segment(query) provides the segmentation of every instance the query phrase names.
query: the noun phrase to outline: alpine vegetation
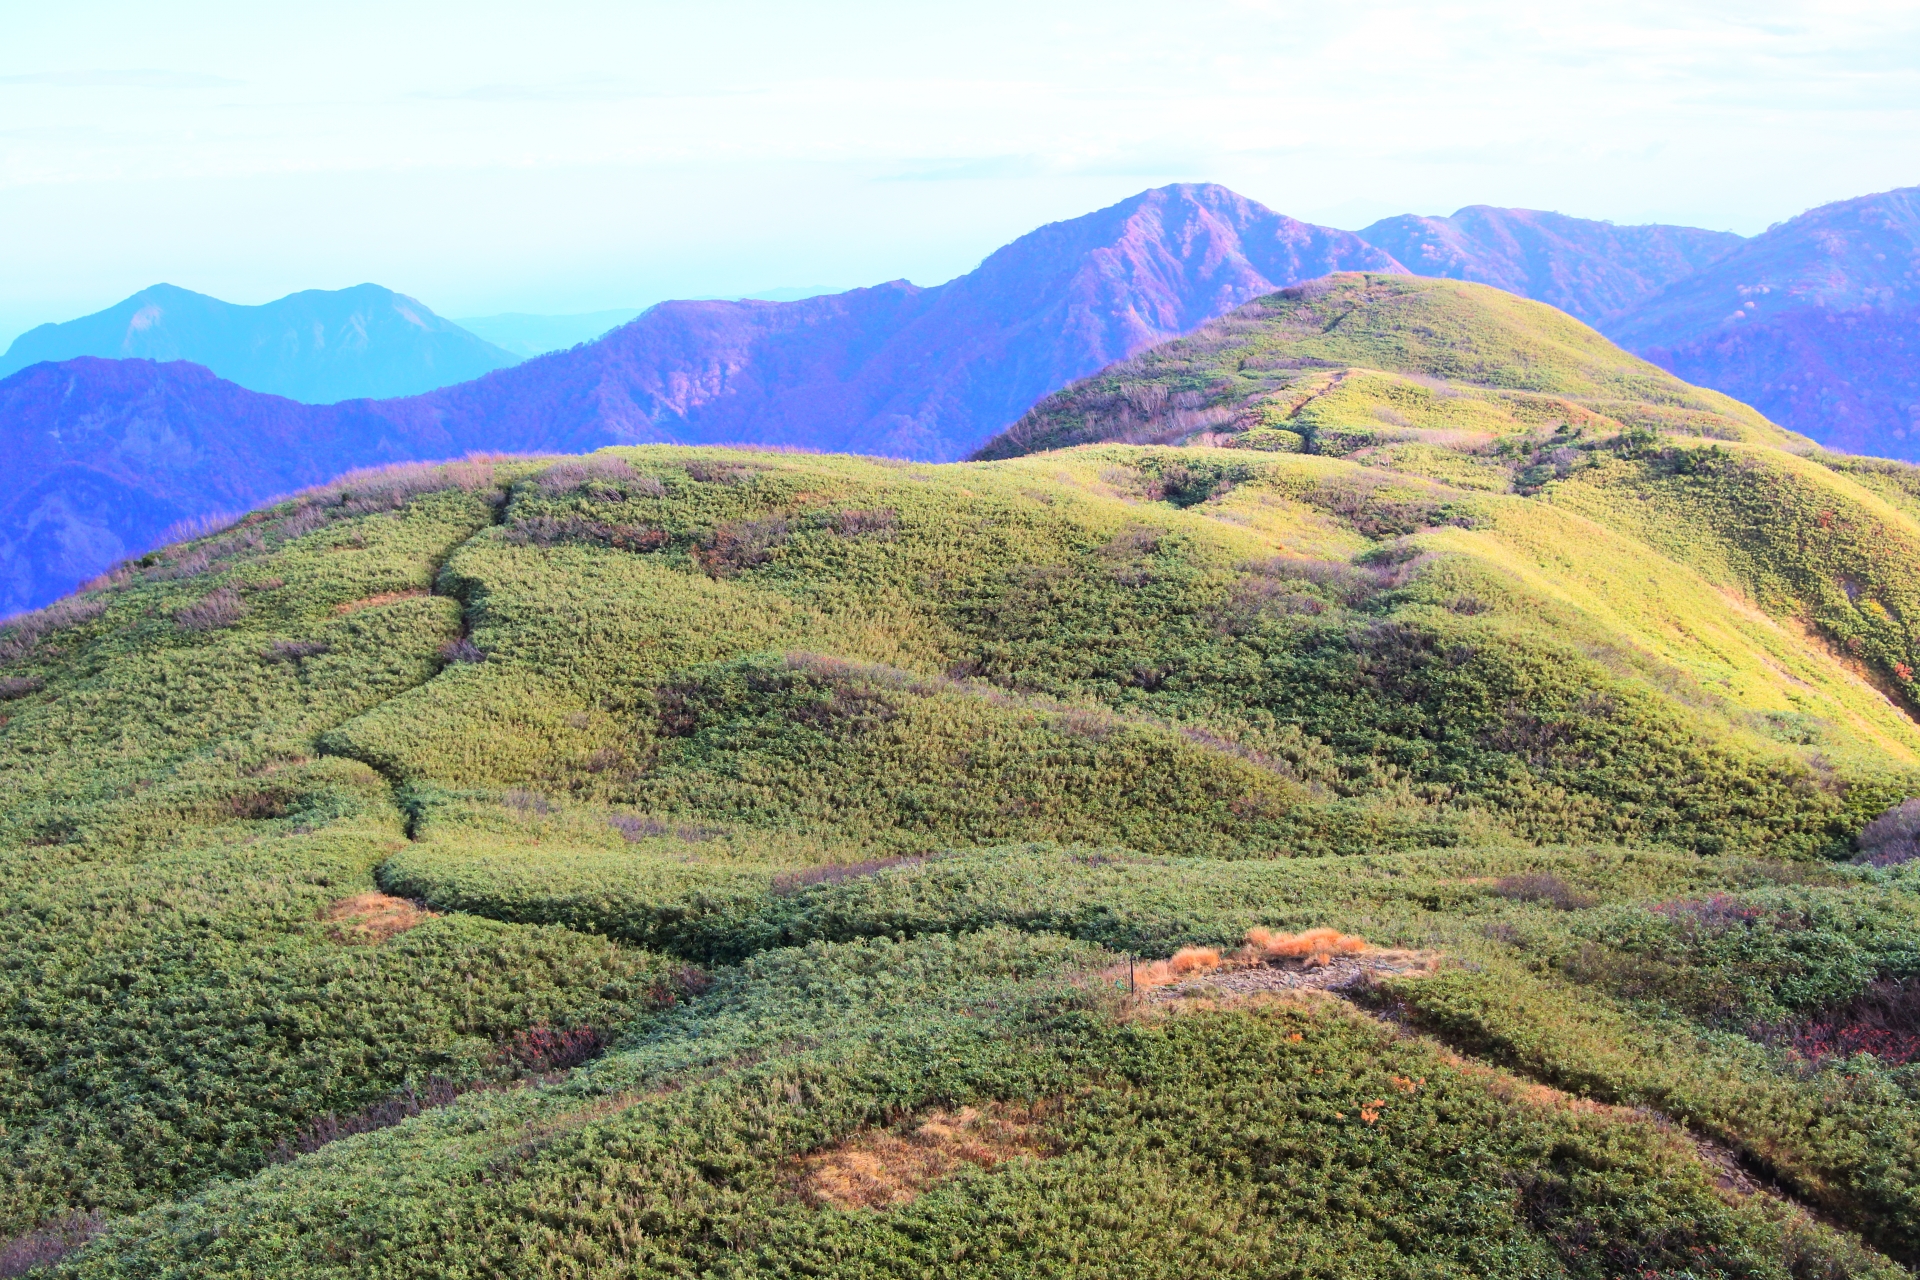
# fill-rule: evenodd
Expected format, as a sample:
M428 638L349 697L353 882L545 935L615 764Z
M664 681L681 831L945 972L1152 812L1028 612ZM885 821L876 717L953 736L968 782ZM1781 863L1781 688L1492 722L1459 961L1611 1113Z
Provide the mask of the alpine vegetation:
M1829 456L1744 407L1631 358L1561 313L1478 285L1354 274L1269 297L1050 398L972 463L654 445L359 473L141 558L0 633L1 1271L70 1277L1127 1276L1902 1277L1920 1258L1920 801L1920 471Z

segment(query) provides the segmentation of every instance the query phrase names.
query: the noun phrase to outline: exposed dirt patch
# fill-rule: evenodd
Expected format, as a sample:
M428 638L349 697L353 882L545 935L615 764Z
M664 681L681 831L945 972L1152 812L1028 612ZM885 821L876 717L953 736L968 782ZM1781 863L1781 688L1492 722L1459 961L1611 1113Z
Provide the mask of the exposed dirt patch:
M399 591L382 593L336 605L332 611L336 616L348 614L369 608L425 596L429 594L425 588L412 588Z
M930 1186L966 1166L992 1168L1016 1158L1042 1158L1051 1153L1039 1130L1048 1106L1044 1102L1031 1107L1004 1104L925 1112L901 1127L864 1129L836 1144L799 1158L789 1170L789 1183L806 1201L840 1209L884 1208L909 1202Z
M381 943L434 917L435 913L423 909L411 901L377 892L369 892L342 899L330 904L322 918L333 924L328 933L334 940L343 943Z
M1920 717L1905 691L1867 663L1844 649L1806 618L1789 617L1782 620L1783 626L1799 634L1811 648L1828 656L1852 682L1873 692L1910 720L1920 723Z

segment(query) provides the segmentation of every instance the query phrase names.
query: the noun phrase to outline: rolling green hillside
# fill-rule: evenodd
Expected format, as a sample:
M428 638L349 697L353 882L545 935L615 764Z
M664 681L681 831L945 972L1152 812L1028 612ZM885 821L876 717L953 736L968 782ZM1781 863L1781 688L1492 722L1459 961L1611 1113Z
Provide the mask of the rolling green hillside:
M1123 440L944 467L802 454L646 447L570 459L483 460L355 475L143 560L0 634L0 985L0 1266L77 1276L1230 1275L1902 1276L1920 1250L1920 902L1906 798L1920 792L1920 728L1913 715L1920 526L1909 472L1817 455L1740 406L1674 382L1547 309L1471 285L1337 276L1329 286L1263 302L1047 402L999 449ZM1319 927L1365 938L1371 949L1320 968L1261 957L1262 933Z

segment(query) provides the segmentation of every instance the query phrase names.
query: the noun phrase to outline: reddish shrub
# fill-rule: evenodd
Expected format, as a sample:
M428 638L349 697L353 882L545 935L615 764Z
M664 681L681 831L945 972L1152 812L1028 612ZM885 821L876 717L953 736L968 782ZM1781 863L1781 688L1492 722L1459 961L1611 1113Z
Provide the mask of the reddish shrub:
M410 1087L360 1111L343 1116L331 1112L316 1119L288 1138L281 1139L269 1154L269 1163L282 1163L346 1137L387 1128L426 1111L448 1105L466 1092L497 1088L496 1084L479 1081L460 1083L434 1076L419 1090Z
M834 517L831 526L834 533L843 537L853 537L871 535L889 538L895 533L898 524L897 513L890 509L842 511Z
M327 642L315 640L297 641L284 640L272 642L261 656L270 661L296 663L307 658L323 655L330 651L330 646Z
M8 676L0 678L0 701L16 699L41 690L45 683L37 677L26 677Z
M1675 901L1654 906L1652 910L1683 926L1700 929L1712 933L1720 933L1761 919L1767 915L1765 909L1742 902L1729 894L1717 893L1705 899Z
M505 537L510 542L521 545L551 546L564 542L584 542L637 553L659 550L670 540L662 529L634 525L605 522L578 515L536 516L517 522L506 530Z
M705 994L713 986L715 979L703 969L690 964L676 967L670 974L669 981L674 988L690 998Z
M697 559L712 576L723 578L769 563L776 550L786 542L789 535L789 526L784 518L773 516L758 519L729 522L718 526L696 551Z
M595 500L620 501L634 496L663 497L667 491L658 479L635 472L623 458L609 456L593 456L588 458L567 460L556 464L538 478L539 486L552 494L582 489Z
M1815 1061L1867 1053L1894 1065L1920 1061L1920 980L1880 980L1846 1003L1782 1026L1757 1029L1757 1038L1776 1043L1784 1042L1802 1056Z
M227 808L233 817L250 820L276 819L287 816L292 807L293 799L288 793L276 790L265 790L230 796L227 801Z
M723 834L723 830L694 824L669 824L653 818L622 814L609 817L609 824L621 832L624 838L630 842L637 842L645 839L671 836L685 843L699 843Z
M62 599L40 610L12 618L0 630L0 662L10 662L25 656L47 635L96 618L105 612L106 604L102 601L71 596Z
M222 586L193 604L175 611L174 618L180 629L193 632L205 632L224 628L232 625L246 614L246 606L232 588Z
M468 637L461 637L441 645L438 653L443 662L449 664L474 664L486 662L488 654Z
M1920 798L1911 798L1891 807L1864 828L1857 838L1859 853L1855 861L1866 865L1879 866L1899 865L1920 857Z
M535 1074L570 1069L599 1056L609 1044L609 1037L601 1030L588 1025L561 1030L542 1023L523 1031L494 1051L493 1059L496 1063L520 1068ZM665 1004L673 1003L672 993L662 982L655 987L667 992Z
M918 866L927 860L922 856L900 856L846 864L832 864L779 873L772 880L772 891L777 895L784 896L813 885L838 883L846 880L866 877L891 868Z
M546 796L521 788L511 788L503 795L503 803L507 806L515 809L522 813L534 813L543 815L552 812L552 803Z
M669 737L690 737L698 730L700 717L698 703L699 692L697 684L675 684L661 687L656 692L658 725L662 734Z
M63 1217L0 1243L0 1278L22 1277L37 1269L50 1266L103 1231L106 1225L106 1217L101 1210L85 1211L76 1210Z
M845 731L859 733L896 718L896 705L883 695L845 684L834 685L824 697L798 703L788 713L791 720L823 732Z
M1547 903L1560 910L1568 911L1586 909L1599 905L1599 898L1575 889L1557 877L1546 873L1527 873L1503 877L1490 891L1496 896L1517 901Z
M685 462L684 468L689 477L697 482L730 485L739 483L746 478L752 468L743 463L702 459L695 459Z

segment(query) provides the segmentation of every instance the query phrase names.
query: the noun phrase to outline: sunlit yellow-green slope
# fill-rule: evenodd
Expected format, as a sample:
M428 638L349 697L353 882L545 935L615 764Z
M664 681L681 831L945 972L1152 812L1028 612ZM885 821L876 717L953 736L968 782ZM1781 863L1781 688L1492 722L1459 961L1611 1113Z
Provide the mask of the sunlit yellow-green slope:
M1913 715L1919 487L1907 469L1823 456L1741 406L1677 382L1548 309L1470 285L1346 276L1254 306L1045 403L983 462L949 464L652 446L571 459L478 460L352 476L140 561L0 633L0 1245L72 1276L1535 1276L1896 1277L1920 1256L1920 1042L1899 1039L1920 1003L1920 738ZM1409 961L1317 997L1282 988L1335 974L1246 963L1265 991L1204 984L1173 1000L1127 989L1134 961L1232 952L1250 937L1327 925Z

